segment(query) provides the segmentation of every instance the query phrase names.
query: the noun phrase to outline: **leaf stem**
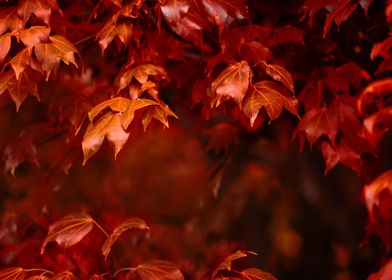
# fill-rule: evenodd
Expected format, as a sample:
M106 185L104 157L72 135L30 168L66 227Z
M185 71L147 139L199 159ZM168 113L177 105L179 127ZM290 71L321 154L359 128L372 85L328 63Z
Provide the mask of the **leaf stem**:
M94 219L93 222L106 236L107 237L109 237L109 234L97 223Z
M46 273L50 274L54 274L54 272L49 270L37 268L34 268L30 269L24 269L24 272L43 272L42 275L46 274Z
M115 272L113 275L113 277L116 277L117 274L124 271L131 271L136 269L131 267L125 267L127 268L122 268L116 271Z

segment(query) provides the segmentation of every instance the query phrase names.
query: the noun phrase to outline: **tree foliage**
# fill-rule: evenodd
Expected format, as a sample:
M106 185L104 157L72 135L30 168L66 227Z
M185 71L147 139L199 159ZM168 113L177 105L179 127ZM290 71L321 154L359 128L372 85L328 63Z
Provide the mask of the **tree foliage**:
M277 275L286 275L278 270L280 259L272 254L262 262L249 247L245 233L252 235L256 230L246 223L246 211L253 201L272 216L267 229L274 241L270 244L261 243L281 255L285 268L295 267L306 239L294 226L300 209L288 210L294 202L304 200L317 206L324 220L331 220L333 205L322 201L312 181L317 175L311 173L323 157L325 180L342 176L336 183L354 194L346 207L356 209L361 206L360 193L368 214L367 223L363 218L362 246L376 254L379 262L361 276L372 280L391 278L392 218L391 130L392 126L392 2L365 0L303 0L281 1L231 0L0 0L0 146L2 153L0 255L0 279L186 279L277 279L272 274L248 264L244 259L256 260ZM343 254L350 254L347 243L334 246L338 271L327 279L355 279ZM354 190L351 184L359 180L364 188ZM290 199L285 201L278 190L283 190ZM332 197L344 196L336 190ZM361 210L352 210L361 218ZM112 147L111 158L106 149ZM268 210L256 203L264 203ZM306 223L306 213L301 223Z

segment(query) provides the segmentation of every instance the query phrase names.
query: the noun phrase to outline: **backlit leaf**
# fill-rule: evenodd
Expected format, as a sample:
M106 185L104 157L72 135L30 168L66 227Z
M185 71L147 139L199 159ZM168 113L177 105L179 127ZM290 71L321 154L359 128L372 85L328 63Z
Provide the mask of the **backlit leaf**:
M22 21L18 16L16 8L12 7L8 8L4 8L0 9L0 34L4 34L7 30L14 31L21 29L23 25Z
M11 45L11 37L10 33L6 33L6 34L0 36L0 63L2 63L7 55L10 49Z
M11 66L14 70L16 79L19 79L20 74L25 70L27 66L29 66L35 70L40 71L40 67L36 60L32 58L30 52L28 48L25 48L12 58L10 61Z
M31 49L33 47L38 43L42 42L49 41L50 28L43 26L33 26L27 29L19 30L17 34L17 38L23 42L23 43L26 47Z
M77 279L73 273L69 271L66 271L59 273L54 276L54 277L50 279L52 280L75 280Z
M22 20L24 25L30 18L32 14L43 20L48 26L50 22L50 18L52 11L55 11L61 15L62 15L62 12L58 5L57 0L21 0L18 4L18 11L17 9L18 14Z
M277 278L276 278L271 274L256 268L250 268L242 271L241 273L243 276L244 280L277 280Z
M171 262L162 260L150 260L141 264L136 267L136 271L139 276L141 280L153 280L157 279L164 280L183 280L184 277L179 269L177 265Z
M231 268L232 264L233 261L247 256L251 254L252 255L257 255L255 252L242 250L237 250L236 252L230 255L223 260L224 261L220 263L213 272L211 276L211 280L215 279L219 272L223 270L226 270L231 271L232 267Z
M59 35L54 35L49 37L50 41L49 43L40 43L35 45L34 49L37 59L42 66L42 70L47 73L47 81L51 72L51 71L59 66L60 61L62 61L66 64L72 63L76 67L78 67L77 63L76 63L74 54L79 52L78 51L73 44L64 37Z
M145 230L149 229L149 228L143 220L139 218L130 218L119 225L115 228L113 232L106 240L102 247L102 253L105 257L105 261L109 254L112 246L117 240L123 232L132 229L138 229Z
M251 127L253 125L261 108L264 108L269 116L271 121L279 117L282 112L283 108L284 108L296 116L298 116L298 102L296 98L285 88L274 82L268 81L261 81L251 86L251 90L250 91L245 98L243 104L243 112L250 120Z
M121 41L124 45L127 48L131 40L133 30L133 26L132 24L128 22L124 22L116 23L111 19L106 22L106 23L96 37L99 42L100 47L101 47L102 54L103 56L105 50L114 39L117 35Z
M212 101L216 107L220 105L222 101L227 100L231 98L238 104L241 109L242 105L242 101L246 94L248 90L249 85L251 76L251 69L246 61L240 61L242 62L237 62L230 65L224 70L220 73L218 77L213 81L212 86Z
M129 137L129 132L125 131L122 125L122 116L118 113L109 113L104 116L94 123L90 123L83 137L82 146L84 155L84 159L83 164L85 164L89 158L95 154L99 150L104 140L107 136L108 141L114 145L114 155L116 159L118 152L123 148Z
M125 70L119 77L116 82L117 88L118 88L118 92L127 87L134 79L143 85L149 81L150 76L157 77L160 79L167 79L167 73L162 67L151 64L144 64Z
M274 80L282 82L291 92L294 92L294 85L293 80L290 73L284 68L278 65L272 64L267 64L266 67L266 73L274 79Z
M65 248L70 247L74 245L84 238L92 229L95 222L89 215L82 213L80 214L71 214L59 220L50 226L48 234L41 248L41 254L43 254L48 243L53 242L57 242L59 246ZM56 276L52 279L69 279L67 278L56 278ZM63 277L68 277L67 275Z
M24 269L19 267L11 267L13 268L9 268L0 270L0 279L3 280L23 280L25 275Z

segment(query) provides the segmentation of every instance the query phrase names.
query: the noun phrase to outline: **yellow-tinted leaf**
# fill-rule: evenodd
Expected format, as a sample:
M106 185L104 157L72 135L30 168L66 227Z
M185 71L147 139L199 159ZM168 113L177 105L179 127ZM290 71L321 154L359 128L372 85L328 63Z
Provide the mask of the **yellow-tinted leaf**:
M39 101L38 86L39 81L40 83L41 76L39 73L27 67L20 75L18 81L16 78L14 73L10 74L2 74L6 76L4 82L7 80L7 88L11 98L14 102L16 106L16 110L18 111L20 106L25 99L30 95L35 96ZM0 90L2 83L0 80Z
M212 86L212 100L215 106L219 106L221 102L231 98L242 108L242 101L246 94L249 86L251 75L251 69L246 61L240 61L242 62L237 62L230 65L213 81Z
M272 64L267 64L266 67L266 73L274 79L274 80L282 82L291 92L294 92L294 85L293 80L290 73L284 68L278 65Z
M24 269L19 267L11 267L13 268L9 268L0 270L0 279L3 280L23 280L24 278Z
M9 82L13 79L15 79L15 73L12 72L12 71L8 71L4 73L0 76L0 95L5 92L8 88L8 86Z
M231 271L231 269L232 261L248 256L249 254L256 255L258 255L256 253L251 251L237 250L236 252L228 256L224 261L219 264L213 272L211 278L212 280L216 278L217 274L222 270L226 270Z
M83 138L82 145L84 156L84 160L83 164L85 164L89 158L97 152L101 146L105 137L114 145L114 152L115 158L127 141L129 137L129 133L125 131L121 123L122 119L120 113L116 113L112 112L104 116L94 123L90 123L87 129Z
M71 214L67 216L56 222L49 227L49 232L41 248L41 254L43 254L48 243L56 241L60 247L66 248L74 245L86 236L91 230L95 222L89 215L81 213L82 214ZM52 279L63 279L61 278L56 278L56 277Z
M149 228L143 220L139 218L130 218L119 225L115 228L113 232L106 240L102 247L102 253L105 257L105 261L109 254L112 246L124 231L131 229L140 229L145 230L149 229Z
M129 125L130 125L134 118L135 111L142 108L149 106L156 105L160 105L157 102L149 99L137 99L131 101L130 104L124 113L123 117L122 118L122 124L125 130L126 129L127 129Z
M76 63L74 54L79 51L74 47L72 43L68 41L65 37L57 35L49 36L51 43L40 43L35 45L34 49L37 60L41 63L43 71L47 73L47 80L48 80L50 73L54 68L59 66L60 60L67 64L71 63L77 67L78 67L77 63Z
M101 30L97 35L97 39L99 39L99 43L101 48L102 54L103 55L105 50L117 35L126 48L129 44L132 36L133 26L131 23L127 22L123 22L117 23L112 20L114 19L109 19L106 23Z
M131 100L126 98L120 97L116 97L103 102L99 104L89 111L88 115L90 120L91 121L95 121L94 120L98 114L102 112L102 110L103 110L108 107L112 110L118 112L125 112L130 105L131 104Z
M25 48L16 55L10 61L11 66L15 72L16 79L19 79L19 75L25 70L27 66L29 66L35 70L40 71L41 69L37 62L31 57L30 52L28 48Z
M158 260L150 260L146 262L141 264L136 267L136 271L138 274L141 280L158 280L156 279L165 280L183 280L184 278L182 274L177 265L173 263L168 261Z
M20 39L27 48L31 48L35 46L37 43L44 42L49 40L50 29L44 26L32 26L31 28L19 30L17 34L17 38Z
M7 30L14 31L21 29L22 29L23 25L22 21L19 17L17 13L17 11L15 7L12 7L8 8L2 8L0 11L0 34L4 34Z
M256 268L248 268L250 269L246 269L240 273L243 275L244 280L278 280L272 274L268 273Z
M283 108L284 108L296 116L298 116L297 109L298 111L298 102L296 98L289 92L285 88L274 82L270 81L261 81L251 86L251 89L247 96L245 97L243 106L243 111L246 116L250 118L250 123L252 127L261 108L265 108L266 111L269 116L271 121L279 117L282 112Z
M0 36L0 62L1 64L7 55L10 49L11 45L11 37L10 33L3 34L5 35Z
M133 78L134 78L142 85L148 82L149 75L150 76L158 76L160 80L161 79L167 79L167 73L162 67L151 64L143 64L127 70L121 74L119 78L116 82L116 85L118 89L118 92L125 88L132 82Z
M62 12L58 5L56 0L21 0L18 4L18 11L17 9L18 14L22 20L24 25L28 21L32 14L41 19L42 19L48 26L50 22L50 18L52 10L57 11L60 15Z
M168 116L170 116L174 117L178 119L177 115L174 114L168 106L167 104L161 103L160 106L149 107L142 120L142 122L144 131L147 131L146 130L152 119L155 119L161 122L165 127L169 127Z

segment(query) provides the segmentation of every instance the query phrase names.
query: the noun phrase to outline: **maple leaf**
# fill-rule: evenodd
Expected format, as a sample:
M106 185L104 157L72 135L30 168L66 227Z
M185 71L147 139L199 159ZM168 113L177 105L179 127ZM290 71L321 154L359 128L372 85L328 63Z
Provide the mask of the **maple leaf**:
M22 102L26 99L29 94L35 97L39 100L38 89L38 83L40 82L41 76L39 73L27 67L23 72L20 73L19 79L16 79L15 73L8 71L4 73L0 76L0 95L7 90L11 98L14 102L16 106L16 111L18 111Z
M278 65L272 64L267 64L265 69L266 73L270 76L275 80L281 82L292 92L294 92L294 85L293 80L290 73L284 68Z
M178 116L170 109L168 105L162 102L158 104L160 105L159 106L149 107L142 120L142 125L145 132L152 119L155 119L162 123L165 127L169 127L168 117L171 116L178 119Z
M14 31L16 31L23 28L23 24L22 20L18 16L16 8L12 7L3 9L5 8L0 9L0 34L4 34L7 30Z
M49 280L51 279L43 275L33 275L35 276L31 276L27 278L25 279L27 280Z
M191 42L197 46L202 46L203 36L202 31L208 27L208 23L206 19L205 12L202 6L202 1L196 0L163 0L160 6L160 9L165 19L172 30L180 36L186 40Z
M370 152L369 146L365 140L355 135L347 134L343 134L340 141L334 145L327 141L323 141L321 144L321 150L326 164L326 168L323 175L325 175L340 162L353 170L359 176L363 167L363 163L362 154L366 152Z
M80 214L70 214L54 223L49 227L49 231L47 236L41 248L41 254L43 254L48 243L55 241L60 246L64 248L70 247L76 244L88 234L92 229L95 222L89 215L82 213ZM67 279L65 278L56 278L56 276L52 279Z
M293 114L298 117L298 102L296 98L289 92L285 88L274 82L270 81L261 81L251 86L251 90L250 91L245 98L243 104L243 112L250 120L251 127L253 125L261 108L264 108L270 118L270 121L274 120L279 117L282 112L283 108L284 108Z
M159 106L159 103L156 102L152 100L146 99L135 99L137 100L132 100L127 108L124 112L124 114L122 118L122 125L124 129L127 129L129 125L130 125L134 118L135 111L143 108L149 106ZM143 126L146 128L148 124L146 125L145 126L143 122ZM167 119L166 117L166 122L164 123L167 123Z
M105 50L114 39L117 35L126 48L129 44L132 37L133 30L134 26L129 22L121 22L117 23L110 19L105 24L96 37L96 41L97 39L101 48L102 54L103 56Z
M125 69L117 78L115 82L117 88L117 92L119 92L123 89L130 85L133 80L134 79L143 85L149 81L150 76L155 77L159 79L167 79L167 73L162 67L151 64L143 64L129 69Z
M50 43L39 43L35 45L34 50L37 59L42 66L42 70L47 74L46 80L48 80L50 74L53 69L58 67L61 60L68 65L71 63L78 69L74 54L79 52L78 51L71 42L68 41L65 37L58 35L54 35L49 37Z
M259 42L255 41L246 44L242 44L239 51L240 54L243 59L253 63L257 64L261 61L271 61L272 59L272 54L269 48L268 48L263 44Z
M25 273L23 268L17 267L11 267L13 268L8 268L0 270L0 279L5 280L23 280L25 276Z
M105 278L101 275L94 274L89 280L104 280Z
M243 270L241 273L244 279L245 280L277 280L277 278L276 278L271 274L256 268L250 268Z
M23 29L18 31L16 37L19 38L17 39L22 41L25 46L30 49L36 45L38 43L42 42L49 41L50 28L49 28L45 26L33 26L27 29Z
M341 1L337 1L336 5L331 13L329 13L327 17L325 22L323 34L323 38L325 38L329 31L331 27L333 22L339 27L343 22L347 20L359 4L358 2L352 2L352 0L339 0Z
M102 247L102 253L105 257L105 261L106 260L110 252L111 248L123 232L131 229L135 229L148 230L149 228L143 220L139 218L130 218L119 225L114 229L112 234L109 235Z
M63 14L56 0L21 0L18 4L17 12L19 16L22 20L24 26L33 14L37 17L41 19L48 25L50 24L50 17L53 10L61 15Z
M25 48L12 58L9 63L10 63L13 70L14 70L16 79L18 80L21 73L29 66L33 69L40 72L41 68L40 66L35 59L31 57L30 52L28 48Z
M209 15L208 20L213 23L217 25L221 33L226 28L231 25L232 22L236 20L240 20L244 19L249 18L248 10L243 0L204 0L202 2L208 15Z
M331 115L327 108L314 108L307 112L298 124L296 129L293 134L294 137L299 136L301 150L303 149L305 136L306 137L311 147L322 135L327 136L331 142L331 143L335 143L335 141L338 129L337 124L337 120L335 116Z
M358 116L356 105L357 101L355 97L347 94L339 95L334 98L330 105L329 109L330 115L336 117L337 125L340 130L353 134L357 133L360 127L360 120Z
M242 105L242 101L246 94L249 86L252 73L250 67L246 61L231 63L226 69L221 72L218 76L212 83L212 101L216 108L218 106L222 103L221 102L231 98L238 104L241 109Z
M57 274L52 278L50 279L55 280L75 280L77 279L73 273L69 271L65 271Z
M134 269L137 273L141 280L151 280L155 279L170 280L182 280L185 278L179 269L177 265L171 262L162 260L150 260L139 265Z
M7 55L10 49L11 45L11 37L10 33L6 33L6 34L0 36L0 63L2 63Z
M236 252L232 254L227 257L216 267L211 276L211 280L218 278L216 277L220 271L225 270L231 271L232 261L248 256L249 254L253 255L257 255L255 252L242 250L237 250Z
M116 112L112 112L107 114L94 123L90 123L83 137L82 145L84 156L83 166L87 161L87 160L97 152L101 146L105 138L114 145L114 155L116 159L118 152L123 148L129 137L129 132L125 131L122 125L122 115Z
M370 57L373 61L376 57L380 56L385 59L388 59L391 55L392 41L392 37L389 37L384 40L384 41L374 44L371 51L370 56Z

